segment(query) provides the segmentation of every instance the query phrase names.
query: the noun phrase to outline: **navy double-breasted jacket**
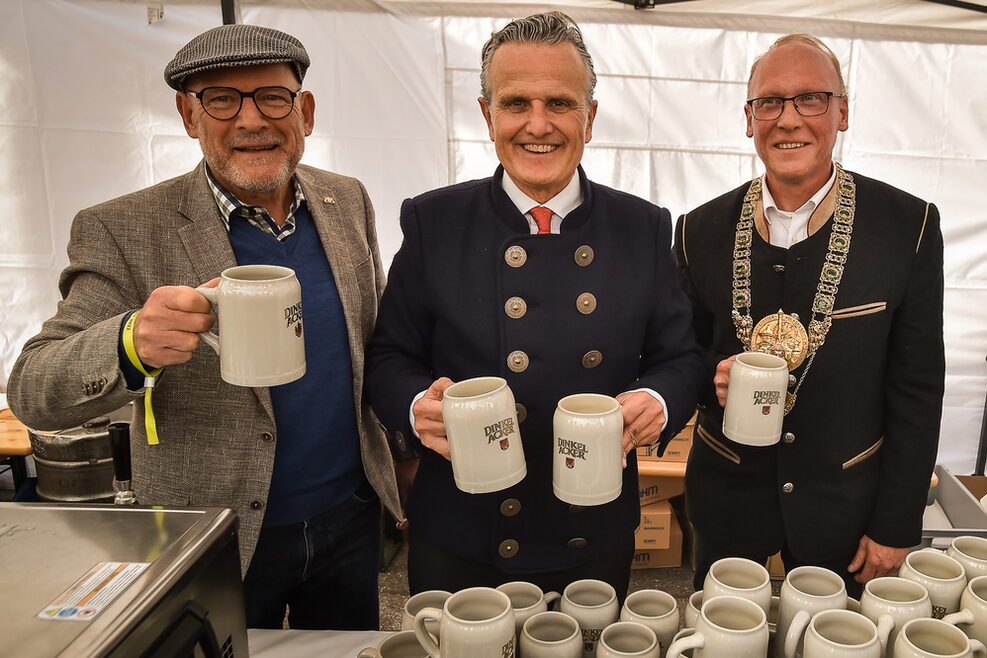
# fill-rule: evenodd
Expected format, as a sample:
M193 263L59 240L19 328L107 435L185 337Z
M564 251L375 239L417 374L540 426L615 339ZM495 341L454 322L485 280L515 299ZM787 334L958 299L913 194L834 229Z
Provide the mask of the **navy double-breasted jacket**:
M856 203L850 249L836 297L831 327L807 374L807 363L793 371L793 385L805 375L793 410L784 419L782 439L775 447L755 448L735 443L722 434L722 411L712 387L713 370L719 361L744 350L731 319L734 235L748 183L684 215L677 224L675 246L682 283L692 302L696 332L708 367L687 474L686 500L698 541L744 556L771 555L786 542L794 555L805 561L826 561L852 556L863 534L884 545L906 547L919 543L926 495L937 452L944 381L942 239L936 206L875 180L851 173L856 184ZM752 318L755 322L781 308L807 323L833 226L832 214L816 232L788 249L773 246L754 232L751 259Z
M652 388L666 399L668 422L660 441L667 442L692 416L700 386L701 358L691 332L689 302L677 284L671 247L671 220L668 211L636 197L590 182L579 168L584 203L564 218L559 235L530 235L527 222L501 188L502 167L492 177L436 190L404 202L401 212L403 243L393 261L375 332L368 351L367 391L373 407L399 449L410 443L421 451L421 462L407 506L407 516L416 533L453 554L515 573L549 571L577 566L614 549L613 538L630 534L639 522L636 460L629 455L620 498L602 506L577 508L555 498L552 486L552 418L558 400L571 393L592 392L614 395L640 387ZM410 428L409 411L413 398L441 376L458 380L486 375L505 377L517 401L528 475L517 485L496 493L470 494L456 489L449 461L417 443Z

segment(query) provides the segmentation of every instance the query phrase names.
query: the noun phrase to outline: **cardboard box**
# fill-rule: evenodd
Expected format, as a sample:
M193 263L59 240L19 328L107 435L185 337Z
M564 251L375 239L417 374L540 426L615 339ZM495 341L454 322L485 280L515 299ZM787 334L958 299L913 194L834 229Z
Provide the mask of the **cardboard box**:
M657 456L654 446L644 446L637 448L637 459L646 461L687 462L693 439L694 426L696 418L695 414L684 429L670 441L661 457Z
M983 498L987 493L987 477L972 475L970 476L956 476L959 481L979 500Z
M778 581L785 581L786 571L781 557L780 552L768 558L766 565L771 580Z
M666 500L672 497L683 493L685 486L683 477L647 476L639 476L639 493L640 505L643 506L662 500Z
M682 547L683 535L682 530L675 516L672 515L670 521L669 544L668 548L662 549L636 549L632 562L632 569L639 569L682 566Z
M692 428L688 427L682 433L671 440L666 447L665 451L661 457L658 457L654 446L644 446L637 448L637 459L647 461L682 462L687 462L692 443Z
M641 508L640 522L635 534L635 549L667 549L670 545L670 535L671 521L674 516L670 503L665 499L648 505Z

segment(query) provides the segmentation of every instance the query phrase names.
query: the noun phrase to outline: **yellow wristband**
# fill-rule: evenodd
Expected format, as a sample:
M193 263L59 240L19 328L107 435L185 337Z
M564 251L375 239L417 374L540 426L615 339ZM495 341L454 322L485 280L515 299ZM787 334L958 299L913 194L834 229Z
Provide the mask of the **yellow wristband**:
M132 314L125 323L122 334L124 349L130 363L140 372L145 375L145 390L144 397L146 437L149 445L155 445L159 443L155 420L153 412L151 398L156 378L165 368L159 368L148 370L138 357L135 346L133 333L136 319L140 311Z

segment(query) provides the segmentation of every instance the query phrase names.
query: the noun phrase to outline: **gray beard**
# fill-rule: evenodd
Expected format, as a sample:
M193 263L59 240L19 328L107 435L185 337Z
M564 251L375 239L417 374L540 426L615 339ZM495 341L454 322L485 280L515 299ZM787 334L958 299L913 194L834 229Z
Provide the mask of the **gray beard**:
M298 141L299 147L297 153L287 155L287 159L283 160L276 173L271 176L263 177L252 175L250 171L239 168L233 163L232 159L220 154L212 154L207 151L204 145L200 140L200 146L207 163L212 170L238 188L255 192L270 192L281 188L291 179L304 151L304 141ZM246 136L241 140L235 140L233 146L246 141L251 136ZM274 143L283 146L283 141L279 140Z
M218 163L209 162L207 157L207 163L222 176L239 188L256 192L267 192L279 189L290 180L297 162L291 163L284 161L273 176L262 177L255 177L237 167L224 158Z

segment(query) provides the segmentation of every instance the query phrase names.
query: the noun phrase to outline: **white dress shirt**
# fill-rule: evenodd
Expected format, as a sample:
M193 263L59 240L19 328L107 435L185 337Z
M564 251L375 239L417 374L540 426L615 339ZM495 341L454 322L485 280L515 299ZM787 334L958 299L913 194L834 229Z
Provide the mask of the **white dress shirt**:
M502 180L502 188L528 222L530 234L538 234L537 224L529 211L535 207L542 206L550 209L553 214L551 220L551 234L559 234L562 221L567 214L581 205L582 201L582 193L578 175L574 174L567 186L555 196L544 203L539 203L523 192L514 182L505 171Z
M808 224L812 214L829 192L836 179L836 167L833 165L831 177L811 198L795 211L786 211L779 209L775 203L765 179L762 188L762 199L765 219L768 225L770 243L775 246L781 247L786 249L808 237Z

